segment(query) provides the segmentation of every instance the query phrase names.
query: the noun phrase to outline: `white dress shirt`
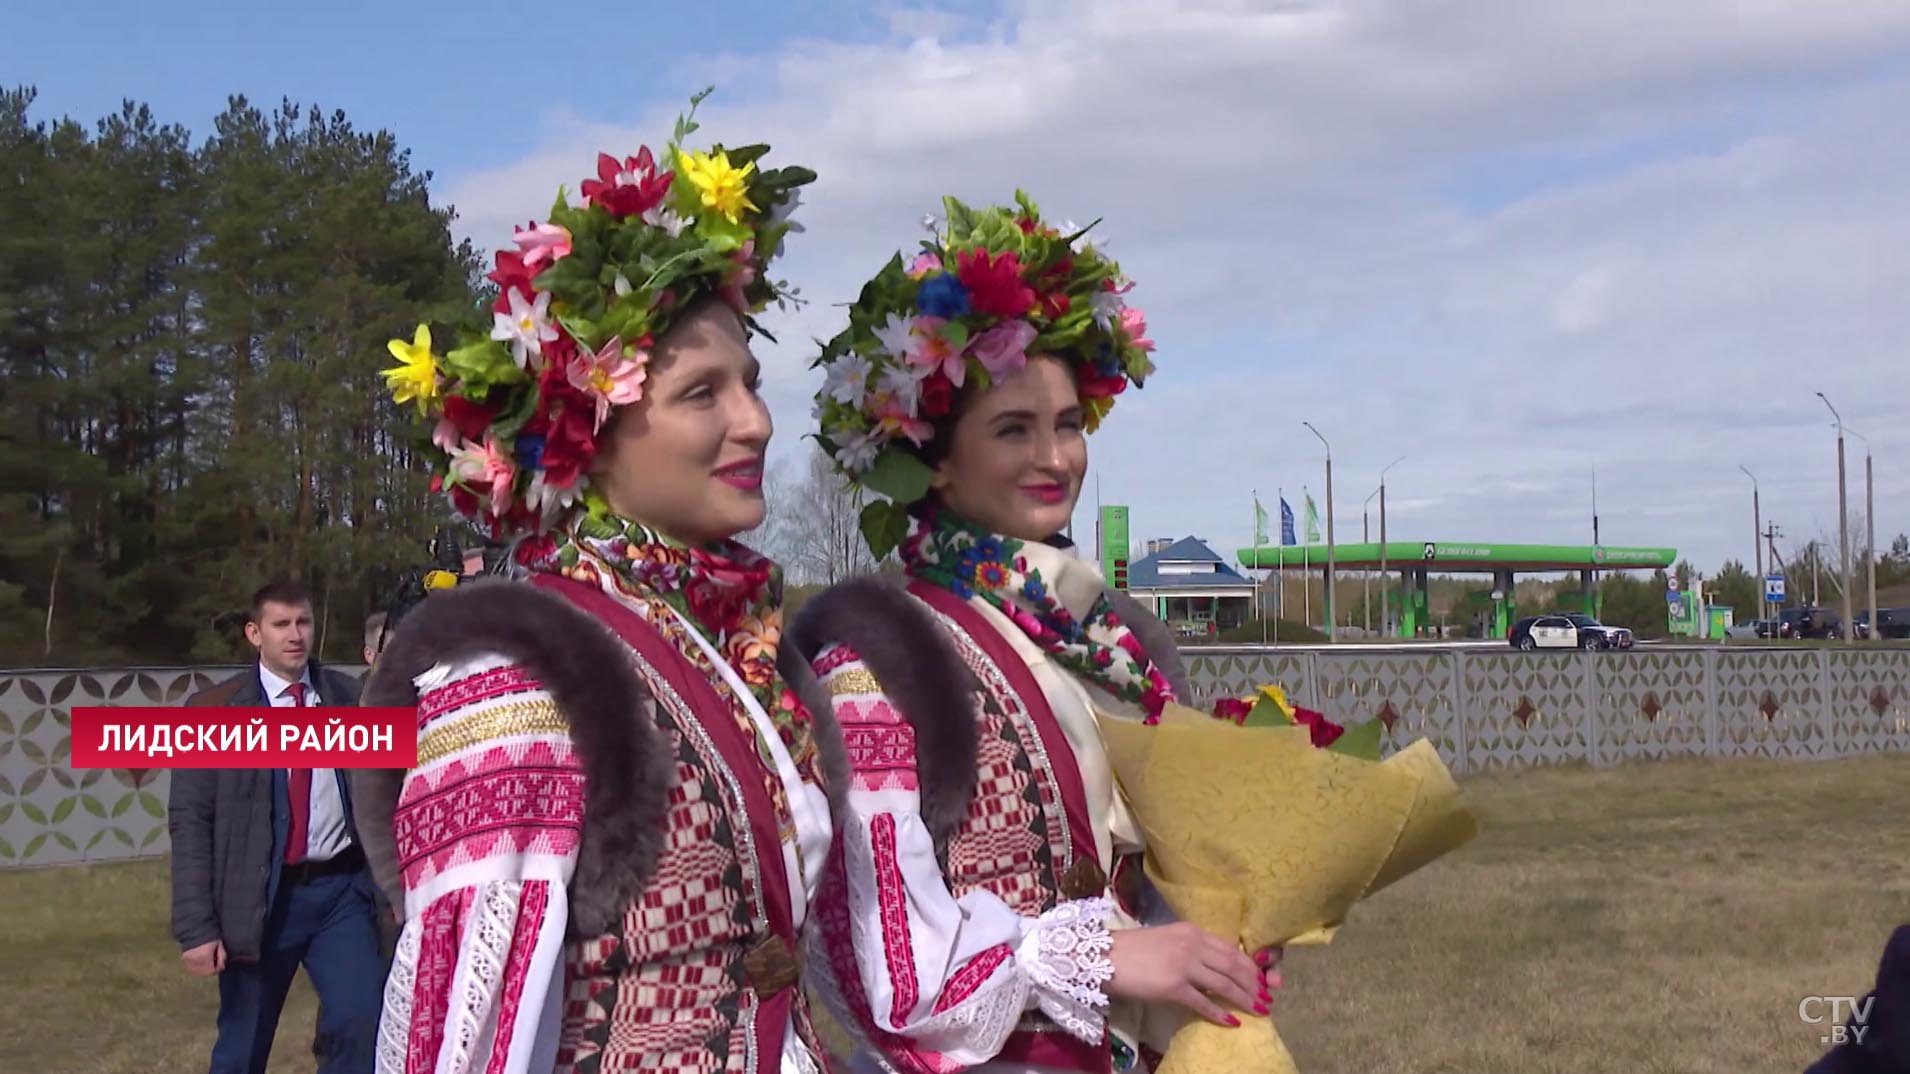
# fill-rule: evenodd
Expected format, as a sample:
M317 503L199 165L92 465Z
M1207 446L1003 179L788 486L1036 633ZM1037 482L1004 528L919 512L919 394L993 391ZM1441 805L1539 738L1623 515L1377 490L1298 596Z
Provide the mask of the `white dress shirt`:
M317 768L312 770L307 841L307 860L318 861L328 860L345 850L351 842L346 822L344 803L335 769ZM289 689L292 683L276 674L261 662L257 668L260 681L271 707L295 707L296 701ZM306 705L314 708L322 704L308 665L301 672L300 682L304 684Z

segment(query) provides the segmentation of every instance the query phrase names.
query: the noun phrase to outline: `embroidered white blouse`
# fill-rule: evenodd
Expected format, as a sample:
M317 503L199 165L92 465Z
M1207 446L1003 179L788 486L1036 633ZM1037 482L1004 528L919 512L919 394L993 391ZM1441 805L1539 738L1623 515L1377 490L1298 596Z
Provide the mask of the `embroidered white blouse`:
M846 738L879 734L886 745L879 763L863 764L851 748L852 776L838 838L842 845L859 982L877 1028L909 1043L910 1052L886 1056L888 1064L902 1070L973 1070L989 1074L1047 1074L1048 1068L994 1060L1026 1011L1038 1009L1081 1040L1099 1042L1106 1027L1133 1044L1140 1032L1141 1010L1118 1003L1112 1013L1102 987L1112 974L1109 929L1138 925L1106 897L1065 901L1038 918L1019 915L992 892L977 889L957 898L949 889L923 819L910 724L889 701L866 664L840 646L820 653L816 663ZM1091 816L1099 864L1111 876L1117 855L1142 850L1139 830L1116 787L1096 723L1096 709L1139 721L1142 713L1062 669L1004 615L978 598L970 602L1026 662L1073 750ZM1099 572L1082 560L1044 545L1025 550L1064 606L1083 616L1103 589Z

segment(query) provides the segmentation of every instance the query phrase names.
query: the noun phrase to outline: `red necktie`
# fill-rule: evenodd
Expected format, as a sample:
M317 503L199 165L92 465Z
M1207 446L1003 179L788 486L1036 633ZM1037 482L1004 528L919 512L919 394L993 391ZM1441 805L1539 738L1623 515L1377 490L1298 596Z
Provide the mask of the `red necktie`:
M290 816L284 859L288 863L295 863L304 859L307 852L312 773L312 769L290 769L288 785ZM292 683L284 691L292 696L295 707L306 707L306 686L302 683Z

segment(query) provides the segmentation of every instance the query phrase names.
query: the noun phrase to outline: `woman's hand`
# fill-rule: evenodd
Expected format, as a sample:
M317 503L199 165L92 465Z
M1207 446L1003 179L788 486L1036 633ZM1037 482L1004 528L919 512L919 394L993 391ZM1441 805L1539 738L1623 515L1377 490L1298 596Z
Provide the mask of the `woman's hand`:
M1263 1015L1267 1013L1270 998L1263 975L1252 959L1235 945L1185 922L1149 928L1113 930L1110 957L1115 972L1105 987L1108 993L1131 999L1179 1004L1217 1025L1239 1026L1238 1019L1221 1008L1216 1000Z
M1255 956L1255 962L1260 967L1261 981L1261 999L1270 1006L1272 991L1283 986L1283 977L1280 968L1284 952L1282 945L1262 948Z

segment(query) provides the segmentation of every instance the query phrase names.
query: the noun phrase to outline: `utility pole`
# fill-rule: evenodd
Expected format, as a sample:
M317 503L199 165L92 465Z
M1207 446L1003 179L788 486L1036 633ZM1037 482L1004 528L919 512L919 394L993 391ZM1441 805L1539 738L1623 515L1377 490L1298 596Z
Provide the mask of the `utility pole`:
M1325 450L1326 501L1327 517L1327 581L1324 604L1328 643L1337 642L1336 603L1334 590L1336 577L1336 549L1331 447L1329 441L1309 422L1302 423L1321 441Z
M1854 628L1851 593L1852 589L1852 568L1846 497L1846 473L1844 428L1840 415L1822 392L1817 392L1818 396L1832 412L1837 427L1837 471L1840 551L1842 558L1842 615L1843 631L1847 644L1853 641Z
M1597 563L1598 559L1598 548L1600 544L1600 529L1597 499L1596 466L1593 466L1591 487L1592 505L1593 567L1591 571L1593 602L1594 609L1601 609L1602 603L1599 599Z
M1757 581L1759 597L1759 606L1758 619L1766 618L1767 607L1763 595L1764 578L1765 574L1762 538L1761 509L1759 487L1756 476L1740 463L1739 469L1745 473L1753 481L1754 502L1754 554L1756 562Z
M1865 554L1867 563L1866 610L1867 633L1872 640L1878 637L1878 614L1876 590L1876 570L1873 469L1871 444L1867 437L1853 430L1847 430L1851 435L1856 436L1865 443L1865 503L1866 519ZM1846 631L1854 637L1854 624L1846 624Z
M1390 564L1387 549L1386 474L1407 457L1402 455L1382 469L1379 491L1380 509L1379 507L1382 598L1382 630L1390 633L1390 580L1388 574Z
M1371 607L1371 568L1369 567L1361 571L1364 578L1364 618L1365 630L1370 639L1372 632ZM1369 516L1368 510L1373 499L1381 490L1376 488L1373 493L1369 493L1362 506L1362 543L1370 545ZM1381 620L1384 627L1384 613Z

